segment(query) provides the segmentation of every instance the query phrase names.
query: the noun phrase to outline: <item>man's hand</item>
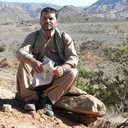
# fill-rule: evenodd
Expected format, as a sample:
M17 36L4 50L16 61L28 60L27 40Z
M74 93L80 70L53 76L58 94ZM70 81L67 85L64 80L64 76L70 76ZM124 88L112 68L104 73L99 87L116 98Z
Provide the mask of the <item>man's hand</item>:
M63 76L64 72L62 66L56 66L54 71L52 72L58 77L59 77Z
M72 67L68 64L63 64L65 65L57 66L56 66L54 71L52 72L58 77L64 76L63 75L65 71L64 70L65 67L65 70L70 69Z
M30 65L34 71L34 72L38 73L42 73L43 71L42 63L34 58L27 57L23 60L21 61Z
M42 63L41 62L36 60L32 60L30 64L32 68L34 71L34 72L39 73L43 72Z

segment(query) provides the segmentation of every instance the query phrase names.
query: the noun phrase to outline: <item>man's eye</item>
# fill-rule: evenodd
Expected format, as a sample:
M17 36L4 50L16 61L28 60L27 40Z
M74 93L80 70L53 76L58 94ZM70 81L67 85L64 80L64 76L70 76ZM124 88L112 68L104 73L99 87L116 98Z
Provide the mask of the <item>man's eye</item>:
M45 21L49 19L49 20L53 20L53 18L45 18L45 17L41 20Z
M49 20L53 20L53 18L49 18Z

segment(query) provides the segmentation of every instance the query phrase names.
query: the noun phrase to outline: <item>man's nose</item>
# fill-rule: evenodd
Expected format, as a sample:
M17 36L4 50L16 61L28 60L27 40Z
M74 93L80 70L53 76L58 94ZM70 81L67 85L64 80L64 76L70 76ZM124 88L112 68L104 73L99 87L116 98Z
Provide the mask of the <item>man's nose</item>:
M50 22L49 17L48 19L47 17L46 22Z

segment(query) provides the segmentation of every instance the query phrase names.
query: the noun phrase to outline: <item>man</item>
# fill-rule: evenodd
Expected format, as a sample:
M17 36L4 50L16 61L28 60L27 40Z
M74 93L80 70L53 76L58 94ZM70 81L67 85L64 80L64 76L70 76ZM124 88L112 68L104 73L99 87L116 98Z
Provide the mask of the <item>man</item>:
M41 109L45 108L46 110L46 115L50 116L54 116L54 113L52 109L52 105L56 103L62 96L66 94L75 81L77 77L77 72L76 67L78 62L78 58L74 46L73 42L70 36L66 33L65 32L61 33L58 29L57 27L58 23L58 17L57 12L55 9L47 7L48 8L44 8L41 12L40 21L41 29L37 32L33 32L28 35L21 46L20 47L16 52L16 56L18 60L19 61L20 61L19 67L17 73L17 86L18 94L20 97L25 103L24 109L27 110L31 111L35 111L39 105ZM38 61L45 56L46 56L56 63L54 72L53 70L54 76L52 82L48 85L44 85L42 86L43 90L33 88L32 86L33 76L34 73L43 73L42 62ZM60 49L59 51L56 43L58 41ZM38 92L40 92L41 98L39 101L40 97L38 93Z

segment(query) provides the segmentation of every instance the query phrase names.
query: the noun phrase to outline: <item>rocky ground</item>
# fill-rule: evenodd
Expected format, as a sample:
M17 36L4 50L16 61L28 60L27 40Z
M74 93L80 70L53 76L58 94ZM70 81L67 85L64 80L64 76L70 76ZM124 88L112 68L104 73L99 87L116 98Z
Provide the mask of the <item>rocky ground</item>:
M83 123L79 122L78 116L73 116L69 113L65 113L61 110L56 109L55 116L51 118L44 115L44 111L31 112L29 113L24 111L22 102L20 102L14 99L16 91L16 73L18 65L18 62L15 57L15 51L20 45L23 41L25 37L28 33L38 29L40 26L36 23L28 22L23 23L9 24L0 25L0 46L4 46L6 48L4 52L0 52L0 118L0 128L86 128L87 126ZM119 24L125 29L128 24L128 21L118 21L114 20L112 21L87 21L86 23L60 24L60 28L65 31L69 33L72 37L74 41L76 46L83 43L83 50L81 51L82 55L82 60L85 67L91 70L96 70L95 63L99 62L103 63L105 72L109 72L111 67L109 62L102 53L102 49L106 47L111 45L116 46L120 44L121 40L117 37L117 33L113 28L114 24ZM128 124L127 120L127 116L119 115L113 111L108 111L105 117L98 123L98 122L94 125L89 127L94 128L108 128L112 127L103 120L110 121L118 125L123 123ZM9 111L4 112L2 108L3 104L12 104L12 112L7 112ZM128 127L124 124L124 128ZM104 125L101 123L103 121Z

